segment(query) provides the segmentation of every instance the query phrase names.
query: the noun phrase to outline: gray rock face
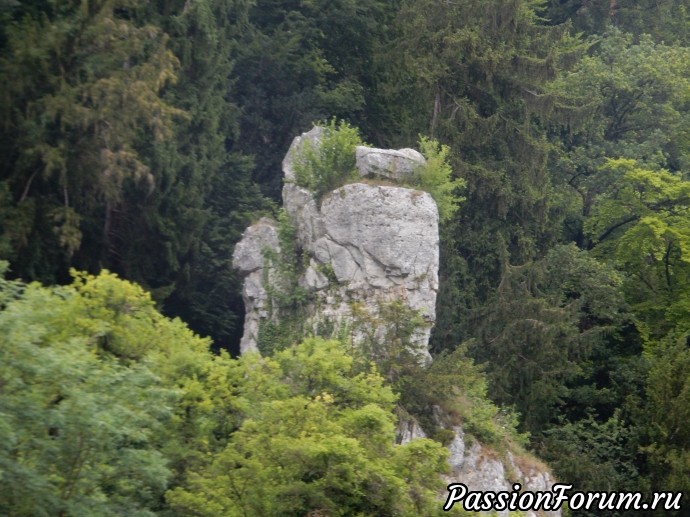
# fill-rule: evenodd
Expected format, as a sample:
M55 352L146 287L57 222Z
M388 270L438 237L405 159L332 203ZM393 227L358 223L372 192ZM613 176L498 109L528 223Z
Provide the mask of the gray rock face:
M356 164L361 176L368 178L374 178L378 177L387 178L398 181L402 181L411 177L415 169L420 166L425 164L425 158L416 150L407 148L398 150L391 150L371 148L362 146L356 147Z
M325 322L337 328L353 322L353 305L366 312L370 327L351 333L355 342L371 334L383 339L385 335L385 323L378 324L382 304L399 301L420 314L425 322L411 338L424 361L429 360L428 341L435 318L439 258L438 212L435 202L428 193L407 188L357 183L346 185L325 195L318 206L312 192L295 184L294 162L307 142L317 146L323 136L323 128L316 128L295 138L283 162L285 181L283 192L283 206L296 231L297 243L305 258L305 267L297 282L309 292L312 300L307 321L315 329ZM234 264L245 276L244 294L246 311L245 330L241 344L241 351L257 349L258 328L261 322L276 315L268 313L268 295L260 280L267 277L263 270L262 246L277 249L276 224L262 220L247 231L235 250ZM409 172L425 159L415 151L410 149L398 151L373 150L369 153L357 152L367 164L375 164L397 173Z
M426 356L429 336L435 317L435 305L438 288L439 245L438 226L438 212L434 201L428 193L405 188L359 184L350 184L340 188L327 195L322 202L321 212L324 234L314 242L310 250L318 268L327 265L331 267L338 284L340 303L336 305L330 302L328 293L323 293L321 307L337 322L351 317L350 304L357 301L376 318L381 303L401 301L422 315L427 325L419 329L413 340L420 352Z
M264 284L264 280L268 272L264 273L265 261L264 254L267 249L279 253L280 250L276 222L263 217L259 222L251 226L245 230L242 240L236 245L233 256L233 265L244 278L242 294L246 312L244 327L244 333L240 343L240 349L241 353L258 350L257 343L260 323L270 316L268 310L269 297Z

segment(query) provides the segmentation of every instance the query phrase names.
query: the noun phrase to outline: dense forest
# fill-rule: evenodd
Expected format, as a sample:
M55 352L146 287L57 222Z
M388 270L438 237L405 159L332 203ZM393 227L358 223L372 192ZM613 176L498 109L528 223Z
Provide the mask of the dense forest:
M11 516L146 515L432 515L442 512L435 495L445 456L439 438L393 447L396 405L430 399L450 385L462 386L482 419L473 424L491 440L504 411L518 416L508 434L549 464L557 478L584 490L690 491L690 8L683 0L455 0L0 0L0 256L5 274L0 285L0 513ZM415 147L422 136L447 146L461 205L441 226L441 285L431 346L437 371L419 371L408 364L412 382L398 386L341 343L315 337L263 360L252 355L235 360L244 317L239 278L231 266L233 248L250 222L279 211L283 158L293 138L320 120L345 120L375 147Z

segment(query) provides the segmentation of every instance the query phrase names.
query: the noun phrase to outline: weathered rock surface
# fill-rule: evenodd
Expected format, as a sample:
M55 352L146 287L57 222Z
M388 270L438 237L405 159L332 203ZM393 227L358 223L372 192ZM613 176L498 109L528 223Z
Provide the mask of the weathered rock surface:
M387 178L398 181L404 181L412 176L415 169L425 164L425 158L416 150L407 148L398 150L392 150L372 148L361 146L356 147L356 162L358 170L361 176L367 178Z
M377 317L381 303L401 301L421 315L427 323L412 337L420 352L426 357L430 332L435 319L435 305L438 288L439 245L438 224L438 212L434 201L428 193L399 187L369 185L356 183L344 186L327 195L322 201L321 216L323 235L314 241L310 249L314 262L307 270L307 277L316 278L317 271L325 266L331 268L338 283L318 294L321 313L338 323L352 318L351 303L357 302L366 308L372 316ZM331 299L335 293L340 302L334 303Z
M233 256L233 265L244 278L242 294L246 312L244 327L244 333L240 343L240 349L241 353L258 350L257 346L259 329L261 321L270 317L268 309L269 297L264 284L265 250L269 249L279 254L280 250L276 222L264 217L260 221L245 230L242 240L236 245Z
M305 268L297 282L310 293L312 301L308 321L315 329L326 320L334 329L353 320L352 307L364 308L373 321L377 319L382 304L399 300L420 314L425 322L411 338L425 360L429 360L428 341L435 318L435 305L438 288L439 247L438 212L435 202L428 193L408 188L357 183L346 185L327 194L320 201L320 208L312 192L295 184L294 161L306 144L317 145L323 136L323 128L315 128L295 138L283 162L285 182L283 190L283 206L296 230L296 240L305 257ZM247 231L235 250L234 265L246 277L244 290L246 313L245 330L241 345L241 351L257 349L258 325L268 318L266 289L260 286L263 264L260 246L277 247L276 229L263 220ZM414 150L392 151L387 163L400 172L410 171L425 160ZM384 156L386 151L374 150L369 156ZM377 335L383 337L385 329L371 329ZM364 336L353 333L354 340ZM273 233L268 237L268 226ZM385 161L377 158L379 165Z
M469 444L464 440L464 434L461 427L455 427L456 436L449 447L450 454L449 461L451 472L446 478L447 483L464 483L470 491L497 492L501 491L512 492L514 482L520 483L522 492L549 492L554 482L543 466L527 458L522 458L519 462L511 452L506 453L504 458L499 457L496 452L486 448L476 441ZM561 511L542 511L537 512L531 511L524 512L526 517L560 517ZM509 517L509 510L496 512L499 517Z

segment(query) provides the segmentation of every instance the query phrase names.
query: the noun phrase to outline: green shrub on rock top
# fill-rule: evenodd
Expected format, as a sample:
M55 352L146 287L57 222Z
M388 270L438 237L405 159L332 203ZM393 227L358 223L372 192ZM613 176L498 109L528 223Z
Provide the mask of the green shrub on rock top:
M453 178L452 169L448 161L450 149L447 145L443 145L435 140L420 136L419 146L422 154L426 160L425 164L417 168L410 185L430 193L438 208L440 221L448 221L457 210L463 198L457 194L457 190L465 186L465 180L458 178Z
M343 121L332 119L323 126L323 137L317 142L305 141L299 153L295 158L294 169L297 184L314 192L318 200L325 194L344 185L359 180L359 175L356 166L356 146L365 145L360 136L358 129ZM448 221L458 208L463 198L456 192L465 185L463 179L453 178L452 169L447 159L451 148L425 136L420 136L419 147L426 160L425 164L418 167L410 181L403 182L401 186L416 188L430 193L438 206L440 221Z
M314 192L318 199L326 193L346 184L355 181L358 177L356 166L356 146L365 145L359 134L358 129L351 126L345 122L332 119L323 126L324 133L319 143L315 145L310 141L305 141L300 154L296 157L294 167L297 184Z

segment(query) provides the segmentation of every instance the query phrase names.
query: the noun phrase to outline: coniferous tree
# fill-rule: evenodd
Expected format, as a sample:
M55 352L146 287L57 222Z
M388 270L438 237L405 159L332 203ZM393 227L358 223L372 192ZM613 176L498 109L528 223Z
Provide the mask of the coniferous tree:
M274 199L279 199L282 177L280 164L294 136L309 129L314 122L335 117L369 129L372 125L362 124L378 108L370 101L374 76L373 51L386 36L388 29L387 21L392 17L396 3L378 0L354 1L311 0L302 2L279 0L258 0L250 12L251 31L243 41L243 51L238 59L236 69L237 87L234 98L242 111L240 122L243 150L254 157L256 165L253 178L262 186L262 191Z
M247 226L269 207L251 178L254 166L252 158L244 154L238 126L241 110L233 100L235 92L235 64L249 30L248 14L250 3L239 0L207 0L192 3L172 0L157 4L157 10L145 14L170 35L170 47L180 59L179 80L166 91L166 99L185 110L188 116L175 126L175 138L163 143L152 142L149 151L153 165L161 179L155 192L145 200L133 198L133 217L122 222L128 253L120 269L127 276L153 289L154 295L169 314L181 316L198 332L212 336L217 346L227 347L238 342L241 329L242 304L239 281L231 264L233 247Z
M179 63L167 45L168 37L154 25L133 21L133 4L124 0L82 2L45 2L25 9L20 5L13 12L4 34L6 39L0 64L0 77L4 94L1 101L3 154L2 175L2 256L11 259L14 274L47 280L65 279L66 264L76 264L83 268L96 269L120 252L115 221L130 189L145 199L155 188L156 177L141 145L142 139L159 142L171 136L173 121L184 113L161 98L162 89L174 80Z
M556 106L563 95L546 91L546 85L556 77L557 72L582 52L581 45L569 37L564 27L548 27L542 24L528 2L430 2L403 2L395 26L395 37L378 57L382 70L377 87L378 100L388 108L380 123L392 129L388 131L390 145L410 145L418 133L428 134L451 147L454 172L467 181L466 202L444 231L442 274L459 284L444 282L440 300L441 312L435 335L449 341L435 343L436 348L453 346L473 333L469 317L471 311L486 303L501 278L501 240L511 262L519 264L535 257L558 239L557 210L546 166L550 145L544 136L544 123L559 114ZM453 307L454 314L443 314L443 306ZM445 296L455 297L449 304Z

